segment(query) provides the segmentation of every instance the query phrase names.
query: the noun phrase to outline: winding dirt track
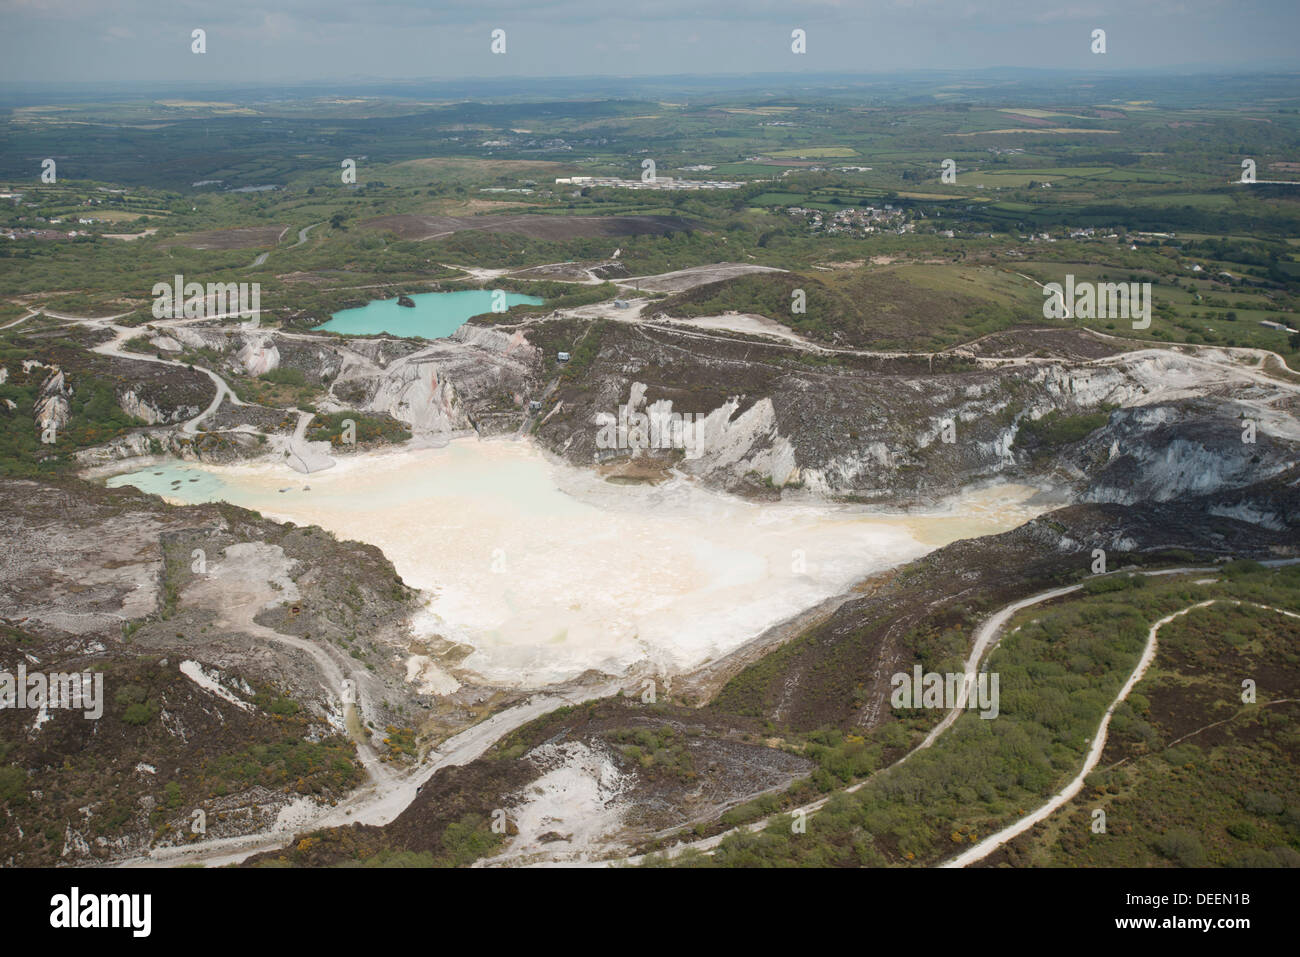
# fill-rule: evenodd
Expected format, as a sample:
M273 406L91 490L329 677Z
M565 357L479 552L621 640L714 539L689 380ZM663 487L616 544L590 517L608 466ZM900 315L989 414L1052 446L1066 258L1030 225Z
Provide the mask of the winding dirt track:
M623 687L618 681L562 692L539 693L456 734L432 752L421 766L404 774L383 771L383 777L371 781L337 805L289 828L202 842L197 844L153 849L148 858L138 858L122 862L117 866L173 866L195 864L218 866L237 863L257 853L281 848L299 831L355 824L383 825L393 820L413 802L421 787L441 768L469 763L484 754L496 741L530 721L562 706L578 704L617 693Z
M194 435L199 424L217 411L224 399L229 398L232 405L245 405L220 375L208 368L146 354L125 351L120 347L125 341L142 333L142 329L115 325L113 321L132 315L133 311L106 317L80 317L63 315L45 311L44 315L57 320L108 329L115 334L114 339L93 347L90 351L133 361L143 361L199 371L210 377L217 390L212 401L204 410L181 426L182 432L187 435ZM185 320L155 321L156 326L165 328ZM228 317L224 315L218 315L207 319L223 319Z
M1045 819L1069 802L1082 790L1087 775L1091 773L1099 761L1106 742L1109 723L1115 710L1127 697L1144 675L1154 660L1158 648L1157 633L1165 625L1197 609L1220 603L1250 606L1276 612L1289 617L1300 619L1300 614L1271 606L1228 599L1211 599L1190 605L1161 619L1151 626L1142 656L1126 682L1103 716L1080 771L1066 786L1041 807L1013 824L997 832L956 857L941 864L943 868L959 868L977 862Z
M38 309L8 323L0 326L0 329L7 329L16 326L29 319L41 314L41 310Z
M936 739L954 723L964 710L970 690L976 680L981 662L1000 640L999 633L1011 616L1024 609L1083 589L1083 583L1043 591L1005 606L983 622L975 634L972 650L966 662L964 679L956 704L919 744L892 764L871 774L866 778L836 793L854 793L877 777L897 767L933 744ZM777 819L801 813L810 815L825 807L832 794L800 807L775 814L704 839L675 846L659 853L661 858L673 858L689 850L710 853L730 835L742 833L758 833ZM1180 574L1216 572L1218 568L1180 567L1139 572L1150 577ZM645 854L609 863L637 864L644 860ZM969 854L981 849L1004 832L1000 832L965 853ZM1299 558L1264 563L1273 566L1298 563ZM1105 723L1109 721L1109 710L1103 721L1101 736L1103 745ZM1079 777L1080 782L1092 768L1090 764ZM990 845L979 857L985 856L996 848ZM1132 685L1126 685L1121 695L1127 695ZM1139 667L1145 672L1145 666L1139 661ZM965 866L946 863L941 866ZM1112 705L1111 710L1119 703L1120 698ZM1002 843L1016 835L1010 834ZM1153 633L1163 621L1153 627Z

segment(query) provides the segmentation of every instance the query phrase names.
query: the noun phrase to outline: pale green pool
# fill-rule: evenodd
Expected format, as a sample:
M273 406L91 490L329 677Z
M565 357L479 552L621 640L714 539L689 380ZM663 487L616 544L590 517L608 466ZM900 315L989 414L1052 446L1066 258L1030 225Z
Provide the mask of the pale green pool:
M411 296L414 307L399 306L396 299L376 300L364 306L339 311L316 329L356 335L370 335L384 333L397 336L435 339L449 336L472 316L492 311L494 290L463 290L451 292L424 293ZM510 292L503 292L506 308L519 304L540 305L545 301L541 298Z

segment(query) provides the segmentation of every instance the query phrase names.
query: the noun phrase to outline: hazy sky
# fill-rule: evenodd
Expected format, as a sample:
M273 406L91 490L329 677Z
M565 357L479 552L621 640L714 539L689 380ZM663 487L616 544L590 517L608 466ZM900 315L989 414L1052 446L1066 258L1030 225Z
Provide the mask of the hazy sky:
M1300 63L1300 0L617 0L480 0L452 5L426 0L0 0L0 81L144 81L224 84L357 78L448 78L502 76L864 71L1022 66L1119 71L1163 67L1296 68ZM506 31L506 54L490 53L490 33L497 27ZM191 53L191 30L207 30L207 53ZM807 54L791 53L791 30L807 31ZM1107 54L1090 53L1091 31L1106 30Z

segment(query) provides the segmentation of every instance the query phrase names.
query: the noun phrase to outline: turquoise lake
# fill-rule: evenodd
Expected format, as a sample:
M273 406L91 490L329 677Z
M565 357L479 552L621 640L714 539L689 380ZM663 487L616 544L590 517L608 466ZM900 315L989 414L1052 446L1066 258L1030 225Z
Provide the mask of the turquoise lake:
M451 334L473 316L492 311L493 290L465 290L461 291L417 294L410 297L415 303L414 307L399 306L396 299L376 300L364 306L339 311L328 321L314 328L346 334L365 335L384 333L402 337L443 338ZM505 302L507 307L519 304L540 305L545 301L540 298L506 291Z

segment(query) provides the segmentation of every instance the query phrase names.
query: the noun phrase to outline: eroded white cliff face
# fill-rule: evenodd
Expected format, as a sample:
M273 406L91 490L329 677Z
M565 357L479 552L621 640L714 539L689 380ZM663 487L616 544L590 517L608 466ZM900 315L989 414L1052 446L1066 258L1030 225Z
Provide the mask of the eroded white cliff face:
M177 353L183 351L183 347L178 340L170 336L156 336L148 340L151 345L160 352L167 353Z
M178 423L194 417L202 410L197 406L179 406L168 412L159 409L156 405L141 397L132 389L127 389L119 397L119 405L127 414L137 417L149 425Z
M224 349L226 344L226 337L222 333L210 331L205 335L202 331L186 326L170 327L169 336L187 348L213 348Z
M280 367L280 353L272 338L265 336L246 337L243 345L236 354L236 358L246 375L259 376L276 369Z
M1240 505L1229 507L1211 506L1209 513L1215 516L1235 519L1279 531L1284 530L1287 526L1287 516L1276 510L1247 505Z
M779 486L799 481L799 469L791 442L780 433L772 400L762 398L741 412L742 400L734 396L707 413L679 414L670 399L662 399L646 404L647 384L632 382L626 399L618 409L596 413L590 426L613 437L620 421L629 434L618 440L620 444L596 451L596 460L628 454L634 457L678 451L684 455L678 467L686 474L718 480L723 484L748 476ZM640 413L648 417L650 434L638 437L637 428L628 425L629 417Z
M772 400L764 397L737 415L740 400L732 398L697 423L698 458L686 459L682 471L702 477L724 472L737 479L753 473L777 486L799 481L799 468L793 447L788 438L781 434Z
M69 399L71 392L66 383L63 371L56 366L47 366L51 371L42 384L40 394L34 405L34 419L38 432L44 433L48 430L58 431L64 428L70 420L70 406ZM24 372L43 364L24 361Z
M476 428L475 417L463 395L479 400L510 396L515 406L521 405L539 352L519 334L482 327L463 326L447 339L434 342L418 351L386 362L382 347L371 343L363 350L350 343L349 348L371 361L344 363L339 374L340 383L357 383L369 394L360 407L368 411L384 412L407 424L417 434L455 434Z
M439 374L442 370L438 362L406 362L381 378L374 393L365 406L367 410L385 412L406 423L416 432L447 433L473 428L460 403L455 388L449 376Z
M968 374L860 377L848 383L793 373L770 395L730 397L698 421L694 443L675 467L716 484L801 485L817 496L930 497L977 481L1049 473L1051 482L1086 483L1088 500L1128 503L1146 499L1162 501L1267 479L1295 463L1300 430L1296 415L1297 389L1261 377L1240 360L1224 365L1176 352L1141 350L1094 363L1026 362ZM587 429L612 421L617 407L662 416L673 413L673 403L634 377L622 378L608 375L592 387L601 391ZM1034 438L1021 436L1025 425L1053 413L1066 417L1116 410L1075 454L1036 448ZM590 436L574 432L560 448L571 460L591 446ZM1263 445L1253 449L1236 434L1247 418L1256 424ZM615 451L598 448L593 451L596 462L643 454L634 448Z

